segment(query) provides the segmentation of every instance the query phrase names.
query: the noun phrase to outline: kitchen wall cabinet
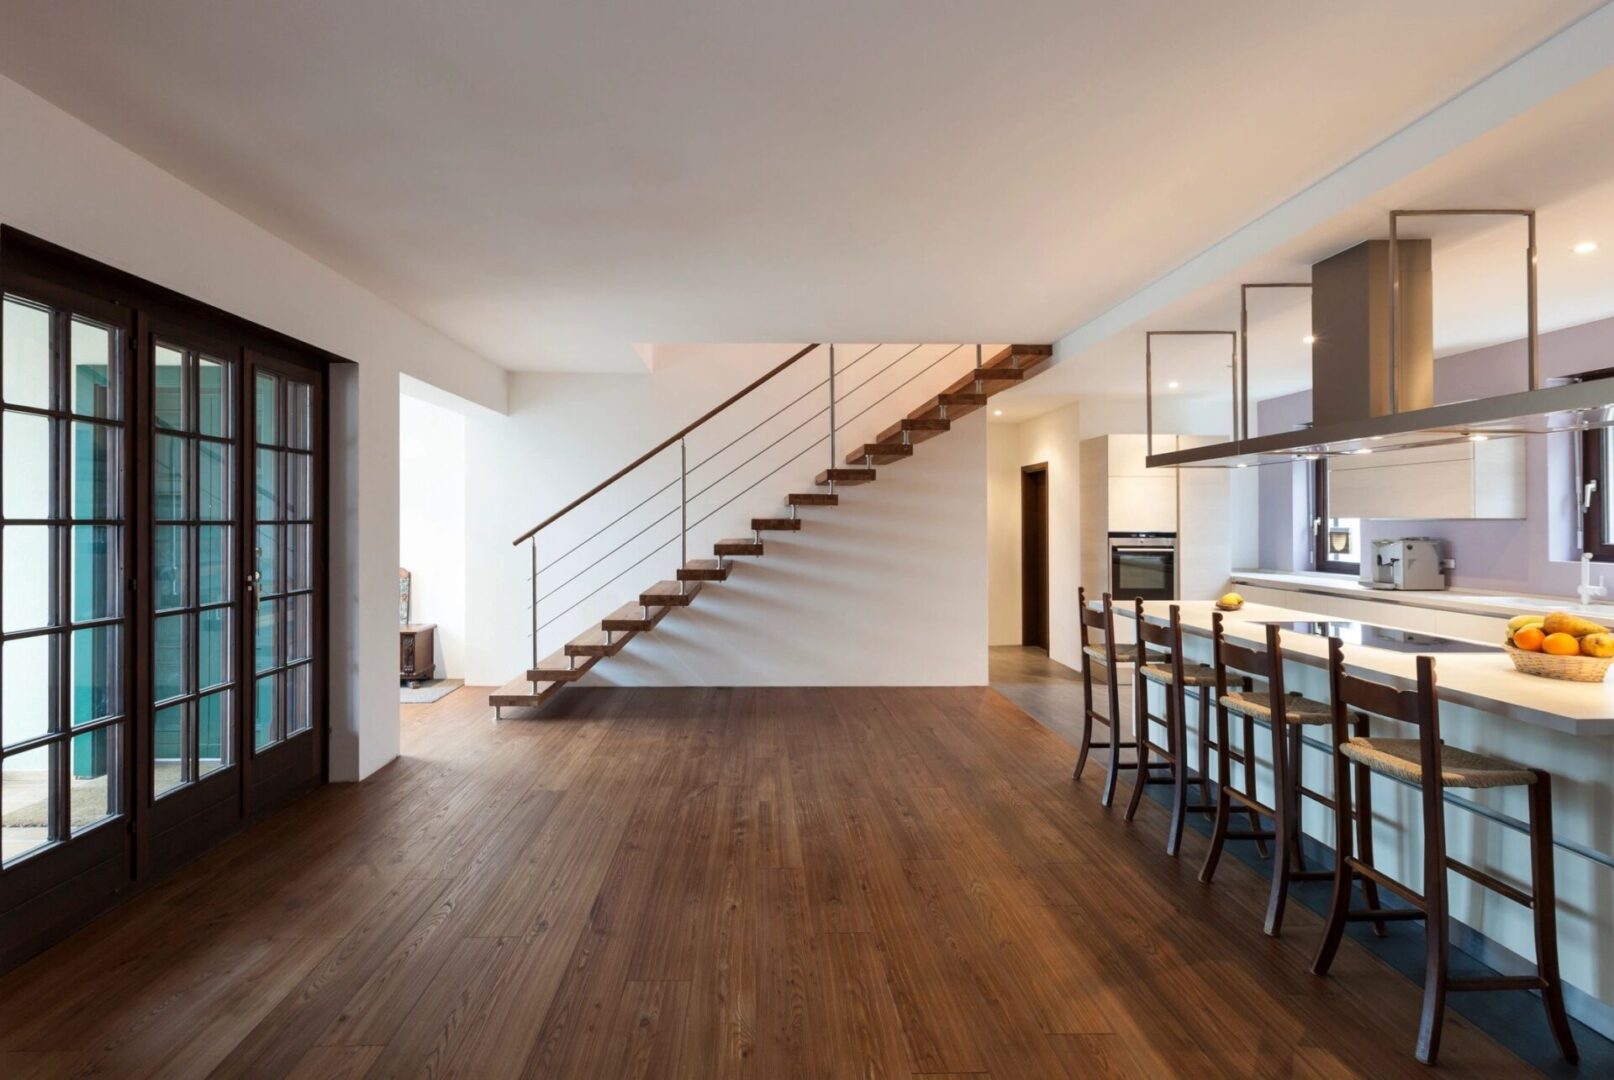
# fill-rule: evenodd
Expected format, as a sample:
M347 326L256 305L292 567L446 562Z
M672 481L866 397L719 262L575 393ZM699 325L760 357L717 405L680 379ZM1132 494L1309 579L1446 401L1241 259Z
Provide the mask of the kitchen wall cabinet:
M1389 453L1332 458L1329 462L1329 502L1331 515L1339 517L1383 519L1522 519L1525 515L1525 440L1518 437L1393 451Z
M1230 496L1228 471L1220 468L1191 469L1147 468L1145 435L1113 434L1082 441L1080 486L1082 534L1081 579L1094 596L1109 586L1108 534L1116 531L1177 533L1177 597L1208 600L1223 593L1231 568ZM1214 438L1155 434L1154 452L1162 453L1225 440Z

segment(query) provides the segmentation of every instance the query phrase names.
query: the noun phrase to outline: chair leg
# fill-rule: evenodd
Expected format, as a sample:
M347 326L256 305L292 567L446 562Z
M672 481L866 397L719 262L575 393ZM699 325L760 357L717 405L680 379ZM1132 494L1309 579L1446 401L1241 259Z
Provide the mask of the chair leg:
M1311 968L1314 974L1326 976L1340 944L1349 911L1354 877L1350 863L1352 848L1352 816L1351 771L1347 761L1336 749L1333 760L1335 813L1335 845L1336 857L1333 888L1324 935L1320 943ZM1365 864L1372 865L1364 850L1360 856Z
M1121 720L1120 707L1120 698L1116 670L1106 669L1107 698L1110 710L1109 730L1110 734L1109 757L1106 769L1105 779L1100 798L1101 806L1106 807L1112 806L1120 765Z
M1243 715L1244 775L1244 791L1254 797L1257 791L1256 778L1256 766L1254 753L1255 743L1255 726L1252 717ZM1253 810L1248 810L1251 831L1261 832L1260 816ZM1257 853L1265 859L1269 854L1265 840L1256 839ZM1244 682L1246 692L1250 689L1251 681L1247 679Z
M1211 884L1226 840L1231 812L1231 802L1228 792L1230 786L1229 729L1227 710L1219 703L1216 710L1217 738L1221 751L1218 755L1218 786L1213 831L1208 849L1199 876L1199 881L1204 884Z
M1145 680L1139 679L1136 694L1136 720L1134 738L1136 767L1133 786L1124 815L1124 820L1130 822L1134 819L1150 774L1151 753L1149 748L1150 720L1147 684ZM1166 725L1169 732L1170 690L1166 687L1167 711Z
M1280 934L1291 876L1295 826L1291 796L1292 784L1286 744L1287 739L1286 722L1274 713L1271 729L1271 743L1273 759L1274 787L1272 805L1276 813L1276 833L1269 901L1264 924L1264 932L1273 938Z
M1176 857L1180 851L1188 802L1187 785L1186 687L1174 686L1168 688L1168 737L1172 752L1172 814L1168 832L1166 851L1168 856Z
M1421 1063L1432 1065L1437 1062L1443 1025L1448 974L1448 935L1447 869L1444 842L1444 810L1442 784L1426 773L1422 789L1424 842L1424 875L1423 888L1425 919L1426 953L1423 1003L1415 1055Z
M1210 772L1209 755L1210 733L1210 703L1211 691L1210 687L1200 686L1198 696L1199 711L1197 764L1200 779L1199 786L1199 800L1201 804L1210 804Z
M1091 667L1091 658L1083 656L1083 719L1079 751L1072 775L1073 780L1079 781L1088 757L1091 743L1094 712L1094 706Z
M1293 865L1295 870L1303 871L1307 868L1303 848L1303 831L1301 827L1301 812L1302 802L1299 790L1303 781L1302 757L1302 730L1300 725L1292 724L1287 727L1288 738L1286 771L1291 793L1288 810L1292 821L1291 838Z
M1346 773L1354 772L1356 793L1355 806L1355 823L1356 847L1360 860L1369 865L1373 864L1371 773L1365 766L1353 765L1346 768ZM1364 878L1362 888L1366 906L1376 911L1382 907L1377 882ZM1379 937L1386 937L1388 933L1386 922L1381 919L1372 921L1373 933ZM1336 777L1336 784L1342 782ZM1341 812L1336 807L1336 815Z
M1556 909L1552 831L1550 780L1548 774L1537 771L1537 781L1530 789L1530 835L1535 939L1538 973L1543 983L1542 996L1550 1028L1563 1058L1572 1063L1578 1061L1578 1053L1565 1009L1557 952Z

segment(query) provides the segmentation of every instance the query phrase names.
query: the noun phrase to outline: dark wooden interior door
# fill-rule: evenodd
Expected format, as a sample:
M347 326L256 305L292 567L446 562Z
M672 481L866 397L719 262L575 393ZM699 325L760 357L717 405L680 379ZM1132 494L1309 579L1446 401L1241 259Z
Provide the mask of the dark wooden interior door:
M1049 647L1049 604L1048 475L1046 463L1022 467L1022 644L1047 651Z

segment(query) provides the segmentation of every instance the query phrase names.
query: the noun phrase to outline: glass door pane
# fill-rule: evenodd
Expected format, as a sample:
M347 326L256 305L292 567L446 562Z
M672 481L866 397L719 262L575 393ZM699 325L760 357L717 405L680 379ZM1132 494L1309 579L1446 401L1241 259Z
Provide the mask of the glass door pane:
M258 370L254 378L254 578L258 598L253 652L255 681L253 727L255 748L265 748L313 728L312 627L314 606L312 566L313 500L312 382L283 372Z
M0 615L0 866L10 867L126 814L122 779L127 720L124 707L127 666L124 556L126 529L122 458L125 436L121 376L123 329L22 295L0 295Z
M234 405L236 365L187 346L158 340L152 350L153 626L152 630L153 792L159 797L188 786L236 763L234 741L236 614L233 559L236 524Z

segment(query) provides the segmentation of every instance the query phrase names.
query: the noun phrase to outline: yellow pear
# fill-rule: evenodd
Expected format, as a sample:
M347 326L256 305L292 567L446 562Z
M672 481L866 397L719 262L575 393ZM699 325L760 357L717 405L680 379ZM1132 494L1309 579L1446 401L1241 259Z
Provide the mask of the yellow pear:
M1580 638L1580 651L1583 656L1602 658L1614 657L1614 634L1608 633L1593 633Z
M1609 634L1608 628L1581 617L1564 612L1553 612L1547 616L1543 622L1542 628L1545 634L1564 633L1578 638L1593 634Z

